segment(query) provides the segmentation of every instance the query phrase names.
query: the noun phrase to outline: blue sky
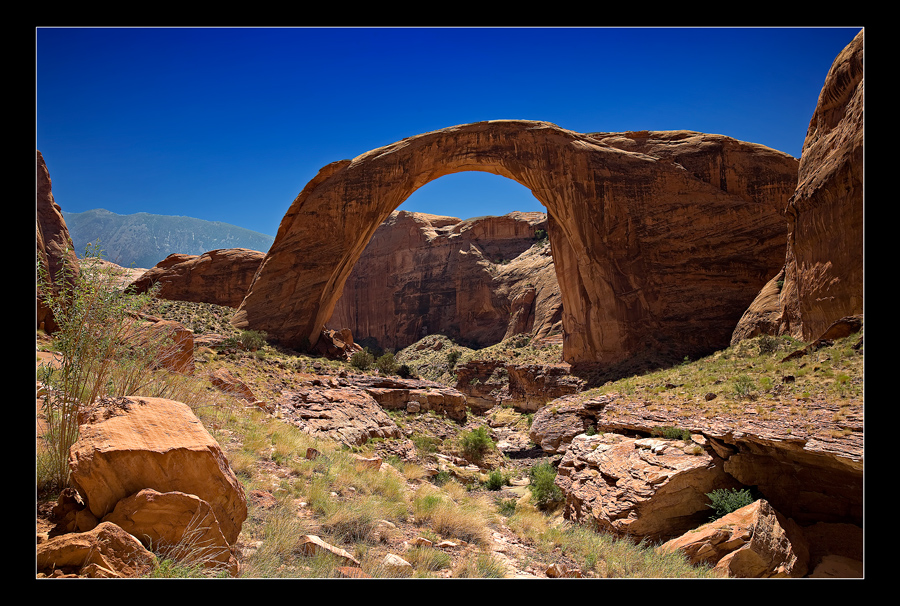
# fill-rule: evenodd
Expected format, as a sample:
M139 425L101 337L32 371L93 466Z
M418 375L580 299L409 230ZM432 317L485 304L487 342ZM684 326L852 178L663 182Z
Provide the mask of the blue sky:
M221 221L272 235L294 198L322 166L414 135L454 125L494 119L544 120L578 132L685 129L731 136L799 156L806 130L830 64L861 27L805 28L36 28L36 144L49 166L55 200L69 213L101 208L120 214L145 212ZM485 173L469 172L442 177L417 191L399 208L465 218L524 210L544 210L527 189L509 180Z

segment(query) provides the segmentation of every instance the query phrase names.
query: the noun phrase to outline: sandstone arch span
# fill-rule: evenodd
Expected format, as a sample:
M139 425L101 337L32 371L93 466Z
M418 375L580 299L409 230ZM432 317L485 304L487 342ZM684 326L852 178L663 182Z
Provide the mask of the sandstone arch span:
M736 322L760 289L784 264L786 228L781 212L796 184L797 161L786 154L721 136L682 131L660 133L580 134L546 122L503 120L461 125L415 136L323 167L294 200L233 321L235 327L261 330L288 347L314 345L340 294L344 283L378 225L417 188L444 175L469 170L483 171L509 178L527 187L547 209L552 253L563 298L564 358L569 362L616 363L649 351L680 358L727 345Z

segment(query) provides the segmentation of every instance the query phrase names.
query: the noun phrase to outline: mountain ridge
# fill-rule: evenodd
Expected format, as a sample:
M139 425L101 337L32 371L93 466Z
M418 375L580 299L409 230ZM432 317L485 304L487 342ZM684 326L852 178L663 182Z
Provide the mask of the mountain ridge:
M122 215L101 208L77 213L62 211L76 251L81 255L90 243L98 244L103 253L104 258L124 267L151 268L172 253L196 255L222 248L244 248L266 252L274 241L274 237L237 226L218 221L211 221L185 216L158 215L144 212Z

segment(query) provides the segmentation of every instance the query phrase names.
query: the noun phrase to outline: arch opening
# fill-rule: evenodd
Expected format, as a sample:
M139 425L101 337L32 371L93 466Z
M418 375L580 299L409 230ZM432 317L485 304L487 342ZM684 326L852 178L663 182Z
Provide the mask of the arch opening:
M540 339L562 336L561 298L548 237L546 209L527 188L509 179L489 173L472 171L442 175L414 191L377 229L343 286L342 292L325 327L331 329L349 328L356 342L377 349L389 349L397 351L429 335L440 334L468 347L481 348L521 334Z

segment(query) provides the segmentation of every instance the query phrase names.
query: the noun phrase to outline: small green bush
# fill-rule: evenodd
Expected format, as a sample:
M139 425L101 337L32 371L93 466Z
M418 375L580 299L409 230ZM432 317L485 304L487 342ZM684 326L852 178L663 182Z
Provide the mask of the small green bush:
M753 380L747 374L741 374L735 378L733 384L734 394L740 398L748 398L755 387Z
M651 435L655 437L661 437L669 439L679 439L685 441L690 441L690 437L691 435L689 430L668 426L661 426L655 428L651 431Z
M247 350L252 352L263 348L266 344L266 339L267 335L264 331L244 330L239 335L238 339L242 347Z
M454 349L447 353L447 359L448 365L451 370L455 367L462 353L458 350Z
M375 365L379 372L386 375L394 374L399 369L393 353L387 352L376 359Z
M749 489L718 489L706 494L712 503L708 505L714 510L714 514L710 520L715 520L754 502L755 500L751 494Z
M550 509L563 501L564 497L560 488L555 484L556 470L550 463L541 463L532 467L529 471L530 483L528 487L532 494L533 503L540 509Z
M463 433L460 438L460 443L463 453L468 457L474 460L480 460L484 453L493 446L493 442L490 437L487 428L483 426L479 426L473 430Z
M500 470L492 470L489 474L487 482L485 483L485 487L489 490L496 491L500 490L504 485L508 485L510 482L509 477Z
M374 356L366 349L354 353L351 357L350 363L353 367L363 371L369 369L375 362Z

